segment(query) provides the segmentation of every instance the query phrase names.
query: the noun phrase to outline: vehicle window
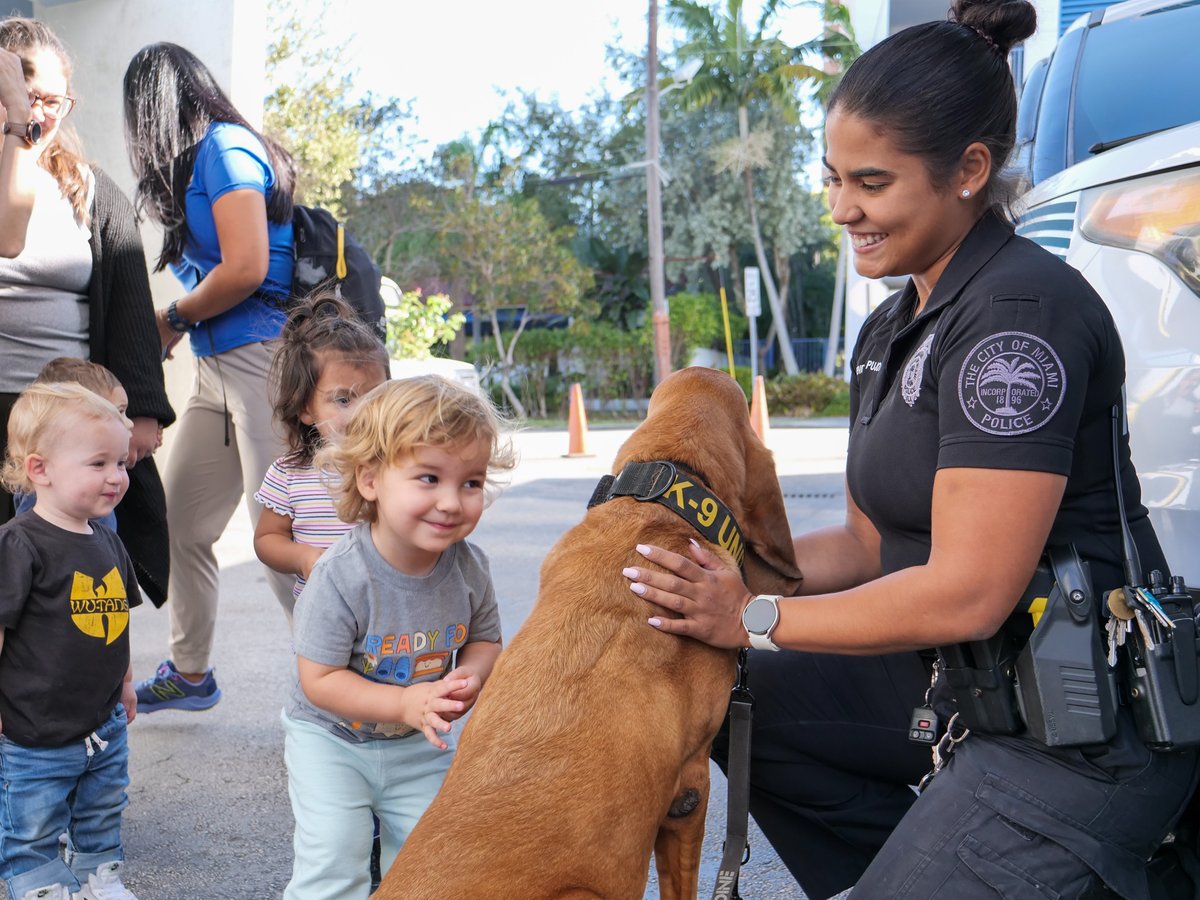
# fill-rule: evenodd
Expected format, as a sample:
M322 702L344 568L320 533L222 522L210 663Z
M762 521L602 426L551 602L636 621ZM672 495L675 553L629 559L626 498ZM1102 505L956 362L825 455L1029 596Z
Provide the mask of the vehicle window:
M1034 139L1036 119L1049 62L1048 57L1038 61L1029 72L1021 91L1016 128L1016 143L1021 144Z
M1037 116L1036 139L1033 146L1032 181L1036 184L1062 170L1067 165L1067 129L1069 124L1072 88L1080 45L1088 28L1076 28L1063 35L1047 69Z
M1090 30L1077 81L1069 164L1088 158L1092 145L1124 139L1200 120L1200 92L1194 88L1200 81L1200 53L1196 53L1196 38L1200 31L1200 2L1187 2L1133 18L1114 21Z
M1014 149L1010 159L1011 170L1016 174L1022 190L1030 186L1032 177L1031 166L1031 155L1034 145L1036 120L1046 73L1049 63L1049 58L1043 58L1037 62L1029 72L1020 95Z

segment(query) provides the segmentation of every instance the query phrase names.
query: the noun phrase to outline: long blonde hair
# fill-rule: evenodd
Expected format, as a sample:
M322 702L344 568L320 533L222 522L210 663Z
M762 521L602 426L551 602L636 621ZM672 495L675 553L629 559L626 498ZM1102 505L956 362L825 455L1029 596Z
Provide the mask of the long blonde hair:
M71 205L77 219L85 225L90 225L90 212L88 208L88 185L81 144L72 126L67 121L60 121L54 139L39 156L39 164L54 177L64 196ZM21 57L23 69L27 78L33 73L31 58L37 50L48 49L58 57L69 86L73 69L70 57L65 46L49 27L34 18L10 17L0 21L0 47Z

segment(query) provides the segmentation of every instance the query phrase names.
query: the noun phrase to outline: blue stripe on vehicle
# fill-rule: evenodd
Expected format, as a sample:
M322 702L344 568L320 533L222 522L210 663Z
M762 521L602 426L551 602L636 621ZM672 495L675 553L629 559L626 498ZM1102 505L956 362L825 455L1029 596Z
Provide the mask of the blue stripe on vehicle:
M1067 214L1073 216L1077 207L1077 202L1072 200L1042 205L1038 206L1026 211L1020 220L1023 222L1035 218L1058 214Z
M1037 219L1023 220L1016 229L1017 233L1023 235L1028 235L1032 232L1041 231L1070 233L1073 229L1074 220L1070 218L1053 218L1043 219Z
M1064 250L1070 247L1070 237L1034 236L1029 239L1033 242L1048 249L1053 248L1060 248Z

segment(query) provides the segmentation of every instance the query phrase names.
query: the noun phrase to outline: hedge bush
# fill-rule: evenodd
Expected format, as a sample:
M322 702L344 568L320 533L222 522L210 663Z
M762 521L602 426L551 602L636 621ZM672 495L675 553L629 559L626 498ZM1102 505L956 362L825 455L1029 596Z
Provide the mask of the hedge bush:
M819 373L803 373L791 376L778 376L765 382L765 388L769 413L774 416L789 417L806 417L825 413L827 409L840 409L840 399L848 393L848 386L842 379Z

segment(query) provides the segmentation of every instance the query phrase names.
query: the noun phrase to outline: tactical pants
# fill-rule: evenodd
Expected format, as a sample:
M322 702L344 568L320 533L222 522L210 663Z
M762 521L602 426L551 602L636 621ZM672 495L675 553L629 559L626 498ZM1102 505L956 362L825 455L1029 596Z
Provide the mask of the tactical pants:
M1051 750L1026 737L969 736L918 801L912 787L930 767L930 750L906 739L912 711L924 698L929 671L916 653L863 658L786 652L750 654L750 688L756 699L751 755L751 814L811 900L823 900L855 884L855 900L1076 897L1099 877L1120 896L1142 900L1148 896L1144 864L1183 810L1197 782L1197 753L1153 754L1137 739L1127 710L1121 709L1119 736L1101 748ZM726 768L724 733L714 746L714 758Z

